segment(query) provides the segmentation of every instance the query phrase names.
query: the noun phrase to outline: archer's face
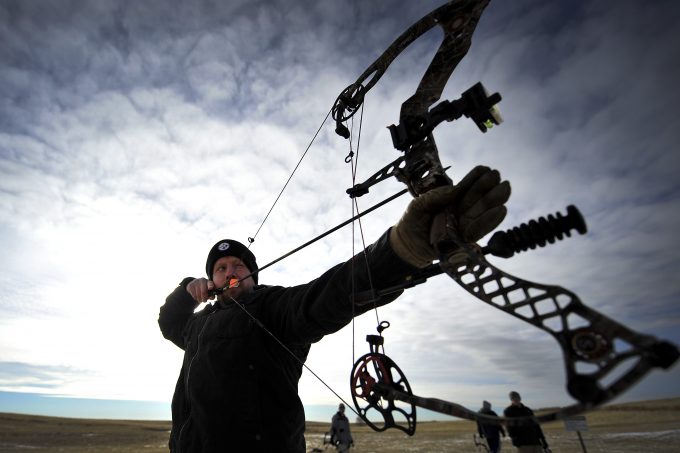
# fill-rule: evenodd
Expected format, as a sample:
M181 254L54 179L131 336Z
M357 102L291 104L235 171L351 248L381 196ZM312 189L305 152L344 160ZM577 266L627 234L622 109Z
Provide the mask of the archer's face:
M227 256L221 258L216 261L213 270L212 282L219 288L226 286L229 281L233 278L242 279L251 273L247 266L238 258L233 256ZM238 287L230 288L219 296L227 301L231 298L237 299L242 295L253 291L254 285L253 277L250 277L240 282Z

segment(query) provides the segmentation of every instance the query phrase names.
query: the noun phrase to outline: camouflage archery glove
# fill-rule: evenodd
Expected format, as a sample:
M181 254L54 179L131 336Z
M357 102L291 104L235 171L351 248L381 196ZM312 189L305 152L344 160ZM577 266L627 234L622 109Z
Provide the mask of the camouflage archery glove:
M430 242L430 231L432 222L435 215L455 200L457 190L456 186L443 186L431 190L412 200L400 220L390 231L390 244L399 257L408 263L416 267L422 268L432 263L436 256L435 252Z
M485 166L477 166L472 170L455 186L458 190L455 202L448 206L443 214L436 218L431 231L431 241L434 245L443 232L441 228L448 228L462 241L468 243L475 243L498 227L507 214L505 204L508 200L511 192L509 181L502 182L498 171Z
M453 233L464 242L476 242L497 227L505 216L507 211L504 205L510 194L510 186L507 181L501 182L499 172L483 166L478 166L468 173L458 185L435 188L416 198L410 203L401 219L390 231L390 243L395 251L403 260L416 267L423 268L439 257L432 244L445 237L447 230L453 229Z

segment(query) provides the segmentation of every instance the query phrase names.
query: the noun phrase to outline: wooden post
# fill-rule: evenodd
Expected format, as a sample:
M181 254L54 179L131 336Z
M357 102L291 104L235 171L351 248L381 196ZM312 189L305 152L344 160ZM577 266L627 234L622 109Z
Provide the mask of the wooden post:
M587 453L587 451L580 431L576 431L583 451L583 453Z

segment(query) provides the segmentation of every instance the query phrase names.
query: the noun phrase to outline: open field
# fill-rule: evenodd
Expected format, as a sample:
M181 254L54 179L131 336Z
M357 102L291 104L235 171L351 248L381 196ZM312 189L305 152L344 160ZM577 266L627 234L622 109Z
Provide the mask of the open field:
M78 453L120 452L166 452L170 423L161 421L87 420L0 413L0 452L55 452ZM588 431L581 433L588 452L628 453L655 452L680 452L680 398L613 405L587 414ZM412 438L394 430L377 433L364 426L352 425L356 453L416 452L420 453L455 452L476 452L472 439L475 429L474 422L452 420L443 422L424 422L418 424L416 433ZM565 431L563 423L555 422L543 426L553 453L582 452L577 433ZM321 447L323 436L330 426L325 423L309 422L307 429L308 452L315 447ZM515 451L507 438L502 445L505 452ZM325 451L335 451L329 447Z

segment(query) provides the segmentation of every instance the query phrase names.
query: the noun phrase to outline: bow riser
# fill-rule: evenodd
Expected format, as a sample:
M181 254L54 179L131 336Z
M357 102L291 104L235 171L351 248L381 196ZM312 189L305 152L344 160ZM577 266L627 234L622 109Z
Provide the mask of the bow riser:
M434 11L420 27L411 27L415 28L411 42L428 30L436 25L440 26L444 33L442 42L420 82L415 93L401 105L400 122L417 121L425 116L431 107L440 97L452 73L470 48L472 36L481 16L490 0L481 1L451 2Z

